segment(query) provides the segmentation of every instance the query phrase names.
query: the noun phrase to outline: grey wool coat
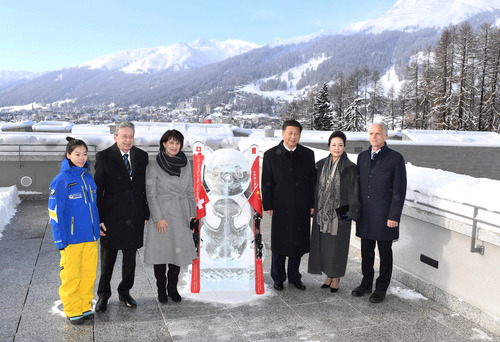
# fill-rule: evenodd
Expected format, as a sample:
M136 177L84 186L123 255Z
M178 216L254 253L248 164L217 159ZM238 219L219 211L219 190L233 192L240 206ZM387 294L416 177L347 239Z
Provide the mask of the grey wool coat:
M146 170L146 194L150 211L150 219L146 227L146 238L144 252L144 263L149 264L166 264L170 263L179 266L187 266L197 257L190 227L190 217L196 217L196 207L194 195L192 169L189 162L181 169L180 177L170 175L161 169L156 161L151 161ZM157 232L156 223L162 219L166 220L168 224L165 235Z
M317 223L317 206L316 204L311 236L311 245L308 263L308 273L319 274L323 272L329 277L337 278L345 275L348 257L352 221L338 221L338 234L334 236L328 233L321 233L319 225ZM340 194L338 194L340 201L340 206L349 205L349 209L347 215L353 220L357 220L360 214L359 187L357 167L354 163L349 160L345 152L344 152L339 161L341 165L339 163L340 171ZM327 157L321 160L316 164L317 168L317 179L319 180ZM317 181L315 189L315 198L318 199L318 191L319 181Z

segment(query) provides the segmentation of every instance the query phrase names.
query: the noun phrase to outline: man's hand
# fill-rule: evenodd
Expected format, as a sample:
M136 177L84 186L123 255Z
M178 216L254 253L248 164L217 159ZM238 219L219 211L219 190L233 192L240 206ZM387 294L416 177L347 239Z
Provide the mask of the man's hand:
M105 232L107 231L107 230L104 223L100 223L100 236L106 236Z
M314 213L314 208L310 208L310 215L312 216Z
M398 221L389 220L387 221L387 225L389 228L393 228L398 227L399 224Z
M158 233L165 234L166 232L166 228L168 225L167 221L164 218L156 223L156 226Z
M273 214L273 210L270 210L266 211L269 216L272 216Z

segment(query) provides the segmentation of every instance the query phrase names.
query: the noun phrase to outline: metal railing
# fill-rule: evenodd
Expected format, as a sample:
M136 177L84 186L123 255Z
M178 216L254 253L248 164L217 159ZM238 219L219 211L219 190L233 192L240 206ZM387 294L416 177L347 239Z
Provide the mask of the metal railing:
M457 204L471 208L473 212L472 218L470 215L466 215L450 210L424 203L414 200L406 199L405 202L412 203L416 205L425 207L439 211L445 213L451 214L472 221L471 244L471 253L478 253L484 255L485 250L485 246L476 244L477 239L478 227L478 223L482 223L500 229L500 225L478 218L479 210L485 211L491 213L500 215L500 212L490 210L480 206L474 205L467 203L462 203L434 196L434 197L441 200ZM423 194L417 190L413 190L413 192L428 196Z

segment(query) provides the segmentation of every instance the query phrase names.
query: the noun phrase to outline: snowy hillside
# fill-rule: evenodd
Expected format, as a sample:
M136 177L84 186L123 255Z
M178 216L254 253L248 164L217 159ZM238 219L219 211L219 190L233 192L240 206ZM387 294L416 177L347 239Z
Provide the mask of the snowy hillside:
M496 9L500 9L500 0L399 0L395 4L388 12L376 19L352 24L347 31L367 31L373 33L380 33L386 30L399 30L412 31L418 29L435 27L439 28L454 24L460 23L475 14Z
M319 57L311 59L308 62L285 71L278 75L274 75L266 78L257 80L242 87L239 91L251 94L255 94L275 99L275 100L279 98L287 101L291 101L303 95L305 95L306 91L310 90L308 86L306 89L297 90L296 86L301 77L301 74L308 69L312 70L316 70L319 64L329 59L323 55ZM281 81L287 81L288 87L284 90L264 91L260 90L261 83L269 80L270 79L278 79Z
M156 72L172 68L177 71L189 69L221 61L226 59L259 47L258 45L238 40L229 40L222 42L214 40L198 40L193 43L178 43L168 46L121 51L103 56L99 58L79 65L79 67L88 67L91 69L96 69L113 70L117 69L130 74L140 74L150 72Z

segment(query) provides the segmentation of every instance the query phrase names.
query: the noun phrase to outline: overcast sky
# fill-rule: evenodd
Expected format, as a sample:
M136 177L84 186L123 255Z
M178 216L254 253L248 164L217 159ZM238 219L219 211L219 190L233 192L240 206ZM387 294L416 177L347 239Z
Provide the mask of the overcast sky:
M312 0L254 0L250 1L206 0L187 1L179 0L87 0L83 1L29 0L3 1L0 7L0 70L48 71L74 66L115 51L170 45L177 42L190 43L202 38L220 40L237 39L259 44L267 44L276 38L287 39L322 31L338 31L353 23L378 17L391 8L397 0Z

